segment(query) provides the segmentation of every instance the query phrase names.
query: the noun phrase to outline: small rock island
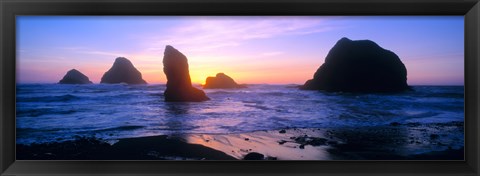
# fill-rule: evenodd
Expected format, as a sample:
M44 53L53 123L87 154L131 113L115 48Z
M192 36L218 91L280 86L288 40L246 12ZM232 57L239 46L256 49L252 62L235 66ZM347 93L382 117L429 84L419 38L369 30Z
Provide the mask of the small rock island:
M341 38L329 52L325 59L325 61L314 74L313 79L307 81L300 89L307 90L321 90L333 92L363 92L367 93L372 92L397 92L411 89L407 84L407 71L405 66L397 55L391 51L382 48L374 42L369 40L359 40L353 41L347 38Z
M75 69L70 69L66 74L58 83L61 84L92 84L88 77L79 71Z
M203 101L210 100L203 91L196 88L192 86L190 77L189 72L189 67L187 57L173 47L169 45L167 45L164 52L163 63L163 70L167 78L167 82L166 89L164 93L165 101L170 102L199 102Z
M206 82L203 86L204 89L223 89L242 88L246 88L246 86L237 84L232 78L227 75L223 73L217 73L215 77L208 77L206 78Z
M134 66L131 61L126 58L122 57L118 57L115 61L111 68L106 72L104 74L101 79L100 83L115 84L119 83L136 84L146 84L146 81L142 79L142 75L141 74Z

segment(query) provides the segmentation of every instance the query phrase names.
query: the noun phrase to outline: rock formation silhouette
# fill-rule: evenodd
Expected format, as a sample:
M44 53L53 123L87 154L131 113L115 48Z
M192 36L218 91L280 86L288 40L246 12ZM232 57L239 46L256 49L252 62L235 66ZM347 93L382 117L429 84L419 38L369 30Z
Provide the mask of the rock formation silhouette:
M369 40L361 40L353 41L347 38L341 38L329 52L325 59L325 61L314 74L313 79L307 81L300 89L309 90L322 90L336 92L336 91L349 92L394 92L408 90L407 79L407 72L406 68L398 56L394 53L388 50L382 48L374 42Z
M92 84L92 83L87 76L86 76L77 70L75 69L70 69L66 74L58 83L61 84Z
M115 61L111 68L106 72L104 74L101 79L101 83L114 84L118 83L137 84L146 84L146 81L143 80L141 74L127 58L122 57L118 57Z
M204 89L222 89L241 88L246 88L246 86L237 84L232 78L227 75L223 73L217 73L215 77L208 77L206 78L206 82L203 86Z
M185 55L184 55L176 49L169 45L167 45L164 52L163 65L164 66L163 70L166 75L167 79L167 87L164 93L165 101L172 102L197 102L209 100L203 91L193 87L191 83L191 79L189 73L189 68L188 61Z

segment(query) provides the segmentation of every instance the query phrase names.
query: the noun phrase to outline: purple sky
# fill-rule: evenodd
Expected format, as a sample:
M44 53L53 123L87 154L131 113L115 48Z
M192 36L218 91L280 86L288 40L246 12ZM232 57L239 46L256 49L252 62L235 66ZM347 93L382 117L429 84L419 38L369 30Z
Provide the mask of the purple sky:
M326 54L340 38L347 37L353 40L370 39L382 47L396 53L407 67L409 85L464 85L464 16L417 16L403 17L393 16L385 17L377 16L333 17L323 16L301 17L192 17L158 16L154 17L86 16L81 17L69 16L18 16L17 21L17 83L57 83L68 70L75 68L89 77L94 83L98 83L101 77L111 66L116 57L125 57L132 61L148 83L166 83L162 62L164 45L171 45L186 55L189 60L192 82L203 84L207 76L212 76L221 71L232 77L239 83L302 84L307 80L312 78L315 71L324 61Z

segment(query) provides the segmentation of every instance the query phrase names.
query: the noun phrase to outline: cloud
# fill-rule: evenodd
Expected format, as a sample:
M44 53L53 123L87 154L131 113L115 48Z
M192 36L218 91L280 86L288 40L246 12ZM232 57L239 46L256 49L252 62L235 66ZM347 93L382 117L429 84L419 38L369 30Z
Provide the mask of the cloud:
M163 27L161 32L142 36L136 44L140 46L140 50L134 53L127 53L122 51L93 49L88 47L71 46L55 48L73 53L104 56L133 58L141 60L149 60L161 58L166 45L172 45L182 51L187 52L189 57L200 56L212 51L246 45L250 42L257 40L274 38L285 36L294 36L305 35L329 31L337 29L340 26L332 26L330 23L331 19L327 17L291 17L271 16L269 17L195 17L181 18L171 25ZM272 56L282 54L280 53L256 53L256 56Z
M102 55L108 56L119 57L126 57L130 56L129 54L114 52L97 51L92 50L89 50L81 52L85 54Z
M118 52L106 51L101 51L92 49L85 47L55 47L55 49L58 49L70 52L72 52L80 54L99 55L107 56L120 57L127 57L132 55L130 54Z
M304 35L335 30L337 27L328 26L324 23L329 19L325 17L192 17L192 20L187 20L178 26L169 29L169 35L164 36L150 37L149 41L154 40L148 48L149 51L159 51L163 50L165 45L170 45L189 48L189 51L208 51L226 47L242 45L249 41L261 39L275 38L275 37L291 35Z

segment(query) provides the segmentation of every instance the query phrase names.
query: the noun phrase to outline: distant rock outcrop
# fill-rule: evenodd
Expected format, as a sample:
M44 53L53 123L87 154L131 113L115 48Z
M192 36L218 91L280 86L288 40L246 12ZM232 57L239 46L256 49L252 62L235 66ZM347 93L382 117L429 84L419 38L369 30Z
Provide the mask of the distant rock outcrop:
M65 76L57 83L62 84L92 84L92 83L87 76L86 76L77 70L75 69L71 69L71 70L67 72Z
M232 78L223 73L217 73L215 77L207 77L205 85L203 85L203 88L206 89L222 89L241 88L246 88L246 86L237 84Z
M106 72L104 74L101 79L101 83L114 84L118 83L137 84L146 84L146 81L143 80L141 74L127 58L122 57L118 57L115 61L111 68Z
M193 87L191 83L191 79L189 73L189 68L188 61L185 55L180 52L171 46L167 45L164 52L163 64L164 68L164 72L167 78L167 87L164 93L165 101L191 102L197 102L209 100L203 91Z
M382 48L374 42L369 40L363 40L353 41L347 38L341 38L329 52L324 62L315 73L313 79L307 81L300 89L309 90L341 91L346 92L394 92L408 90L407 79L407 69L396 54L388 50Z

